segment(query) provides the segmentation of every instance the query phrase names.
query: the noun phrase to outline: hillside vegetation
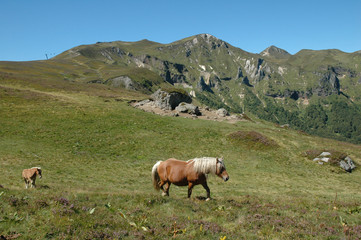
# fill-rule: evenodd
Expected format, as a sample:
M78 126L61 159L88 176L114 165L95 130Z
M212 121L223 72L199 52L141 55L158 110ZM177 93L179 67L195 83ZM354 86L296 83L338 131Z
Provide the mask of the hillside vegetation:
M34 83L45 78L51 87L53 79L64 80L61 84L87 83L89 85L97 84L140 91L145 94L149 94L161 87L175 86L184 88L197 101L212 108L225 108L230 111L240 113L244 112L254 114L259 118L279 124L288 124L293 128L317 135L355 143L361 143L361 114L361 99L359 93L361 89L360 52L347 53L334 49L318 51L303 50L293 55L282 49L272 46L257 54L249 53L209 34L199 34L168 44L162 44L146 40L135 42L103 42L75 47L47 61L21 62L0 62L0 80L26 78Z
M360 191L361 173L358 168L350 174L334 166L317 164L305 157L305 151L330 149L348 154L357 164L361 163L361 146L312 136L252 117L253 121L244 121L233 124L195 119L164 117L136 109L129 105L127 101L144 99L148 96L138 92L96 83L89 84L84 81L74 81L73 75L86 79L102 74L88 65L60 64L55 61L20 63L2 63L2 72L6 71L0 79L0 179L0 236L10 239L169 239L173 237L178 239L361 239L361 218ZM171 185L170 197L163 197L152 188L150 172L153 165L159 160L165 160L171 157L184 160L204 156L223 156L230 178L226 183L215 177L209 177L208 181L213 200L204 202L205 192L201 186L194 187L192 199L187 199L187 189ZM41 165L44 177L37 180L37 189L26 189L21 174L22 169Z

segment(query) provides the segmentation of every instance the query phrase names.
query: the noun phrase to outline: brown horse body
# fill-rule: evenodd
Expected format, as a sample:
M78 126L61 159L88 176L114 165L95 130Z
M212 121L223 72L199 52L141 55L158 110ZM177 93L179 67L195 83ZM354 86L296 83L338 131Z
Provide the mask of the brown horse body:
M229 177L222 159L206 157L203 158L197 158L190 160L186 162L182 161L172 158L165 161L160 161L156 163L153 167L152 171L153 183L155 189L163 191L162 195L169 196L169 188L172 183L178 186L188 186L188 198L190 198L192 192L193 186L201 184L207 192L207 199L210 199L210 190L207 184L207 174L212 173L222 178L226 181L230 178Z
M22 173L22 176L25 182L25 187L28 188L30 184L31 189L36 187L35 183L36 179L36 176L39 175L39 178L42 178L42 172L40 167L34 167L30 169L24 169Z

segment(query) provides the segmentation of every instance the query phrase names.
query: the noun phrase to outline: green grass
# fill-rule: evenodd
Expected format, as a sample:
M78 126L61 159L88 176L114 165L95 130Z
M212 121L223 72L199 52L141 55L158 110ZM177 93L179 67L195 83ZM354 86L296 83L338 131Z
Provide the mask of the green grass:
M350 174L340 171L332 166L320 166L303 156L304 152L311 149L332 149L347 153L356 163L361 163L359 156L360 146L315 137L287 129L256 119L232 124L204 120L164 117L134 109L128 105L127 100L144 98L141 94L94 85L87 88L80 84L67 85L65 89L58 89L59 85L31 81L25 86L16 81L0 81L0 179L0 234L9 237L20 236L24 239L167 239L174 237L181 239L290 239L352 239L361 237L360 198L359 183L361 179L361 171L357 170ZM205 197L205 190L199 186L195 187L191 199L186 199L188 189L171 185L170 197L161 197L159 192L153 191L150 173L152 166L158 161L173 157L184 160L203 156L224 157L230 179L226 184L215 176L208 179L213 200L206 202L200 197ZM231 141L228 136L238 131L251 132L275 142L278 146L274 148L253 147L253 140ZM43 170L43 178L37 181L38 188L25 190L21 175L22 169L40 165Z

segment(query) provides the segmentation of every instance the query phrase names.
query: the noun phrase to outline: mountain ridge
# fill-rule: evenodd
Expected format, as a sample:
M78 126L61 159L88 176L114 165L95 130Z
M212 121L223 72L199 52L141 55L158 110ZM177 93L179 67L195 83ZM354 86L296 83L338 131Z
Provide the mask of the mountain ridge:
M88 84L101 84L113 87L123 87L149 94L155 91L160 87L165 85L184 88L199 103L214 108L224 107L228 110L239 113L249 112L263 119L280 124L288 124L292 127L306 131L343 139L356 139L361 142L361 120L354 118L344 125L351 125L353 129L347 129L346 133L341 133L334 127L330 125L333 116L338 119L337 113L332 112L338 103L356 107L351 107L350 111L358 111L361 103L361 70L359 64L361 60L361 55L357 53L346 53L336 49L320 50L302 50L293 55L282 49L272 45L258 54L245 51L209 34L199 34L166 44L149 41L145 39L134 42L99 42L95 44L81 45L70 49L46 61L39 63L28 62L23 64L31 66L26 70L35 72L40 76L52 77L70 82L80 82ZM315 109L325 112L326 120L311 116ZM9 73L8 68L5 63L0 64L0 72ZM319 122L318 125L308 126L304 121ZM15 68L16 63L8 63ZM19 69L15 74L19 74L23 71Z

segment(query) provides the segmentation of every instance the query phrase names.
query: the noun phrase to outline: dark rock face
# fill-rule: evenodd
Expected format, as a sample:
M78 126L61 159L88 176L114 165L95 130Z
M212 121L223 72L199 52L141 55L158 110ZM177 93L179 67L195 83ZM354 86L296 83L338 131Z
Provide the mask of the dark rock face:
M288 97L294 100L298 100L300 93L297 91L285 90L284 95L286 97Z
M199 82L197 84L197 88L202 91L207 91L211 93L213 93L213 90L211 89L212 85L212 81L210 81L211 85L210 83L211 86L210 86L206 84L203 76L201 76Z
M253 87L255 86L251 85L247 76L245 76L242 81L242 83L246 85L246 86Z
M324 76L320 79L319 80L319 86L313 89L313 94L320 96L328 96L334 94L339 94L340 92L340 83L336 73L332 71L330 71L323 75Z
M190 96L182 93L180 92L171 92L169 93L160 89L153 93L151 97L154 99L154 103L156 107L166 110L173 110L182 102L189 103L193 102Z
M186 80L186 76L184 74L188 72L187 68L183 64L171 63L167 61L164 61L163 64L164 64L164 68L163 69L164 73L160 75L166 80L166 81L172 84L176 83L180 83L187 82Z

